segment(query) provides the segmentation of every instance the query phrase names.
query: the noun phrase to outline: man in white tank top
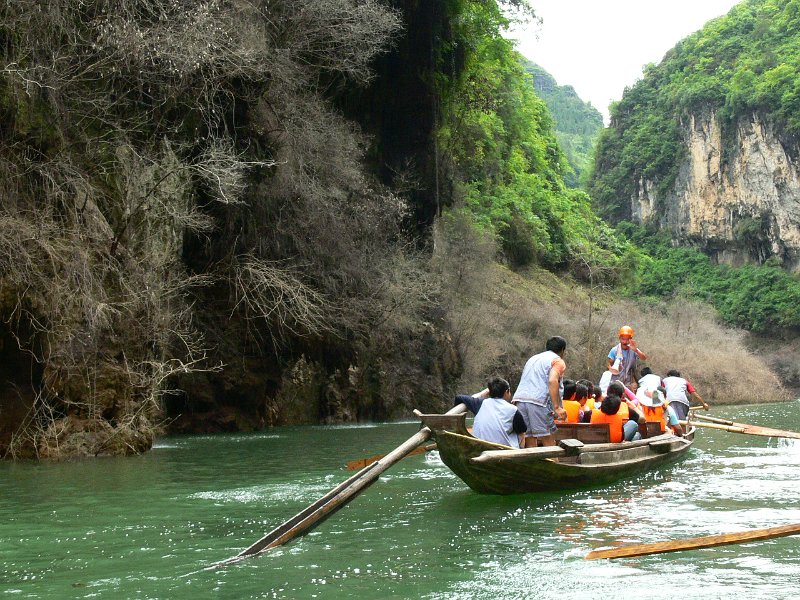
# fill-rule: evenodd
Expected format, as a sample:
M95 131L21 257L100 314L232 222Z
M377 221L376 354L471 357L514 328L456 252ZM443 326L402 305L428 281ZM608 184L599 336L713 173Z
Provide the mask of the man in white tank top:
M527 423L527 427L525 443L526 447L535 447L540 441L543 446L552 446L556 443L554 434L556 430L555 418L562 420L566 419L566 412L562 406L563 375L566 368L563 358L566 348L566 340L558 335L547 339L545 351L531 357L524 367L520 382L513 399Z

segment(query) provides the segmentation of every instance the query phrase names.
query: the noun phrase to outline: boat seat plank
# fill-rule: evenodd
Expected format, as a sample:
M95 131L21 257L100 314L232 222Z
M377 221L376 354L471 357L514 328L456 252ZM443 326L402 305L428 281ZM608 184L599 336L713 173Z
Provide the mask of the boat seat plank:
M569 453L570 451L577 452L584 447L584 443L580 440L568 438L570 439L566 439L560 440L558 445L563 448Z
M661 423L652 421L646 421L647 431L647 438L658 436L662 434L661 427Z
M556 440L573 439L581 441L585 444L610 443L610 432L608 423L558 423L555 435Z

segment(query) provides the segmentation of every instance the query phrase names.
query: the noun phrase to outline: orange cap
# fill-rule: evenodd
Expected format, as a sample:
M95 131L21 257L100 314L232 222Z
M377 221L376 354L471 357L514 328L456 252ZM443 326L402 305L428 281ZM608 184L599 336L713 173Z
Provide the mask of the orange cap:
M619 330L619 334L618 335L622 336L624 335L633 337L634 333L634 329L629 326L625 325L626 326L622 326Z

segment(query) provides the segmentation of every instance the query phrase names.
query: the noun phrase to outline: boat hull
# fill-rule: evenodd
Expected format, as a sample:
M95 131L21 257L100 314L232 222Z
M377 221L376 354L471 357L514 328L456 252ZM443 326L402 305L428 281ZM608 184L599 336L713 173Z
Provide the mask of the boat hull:
M509 458L491 462L481 462L474 460L486 451L503 449L510 450L503 446L478 439L471 436L444 430L433 431L442 461L471 488L479 493L504 495L548 491L556 491L607 484L623 478L635 476L643 472L674 461L684 456L692 444L694 433L693 427L684 438L663 434L647 440L614 444L591 444L581 447L575 455L558 458L543 458L527 451L510 451Z

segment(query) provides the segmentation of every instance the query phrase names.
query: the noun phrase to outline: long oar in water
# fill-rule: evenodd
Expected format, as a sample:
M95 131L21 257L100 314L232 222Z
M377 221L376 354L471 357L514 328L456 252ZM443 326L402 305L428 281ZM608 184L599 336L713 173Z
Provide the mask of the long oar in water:
M783 526L732 533L699 537L661 542L635 545L629 545L611 549L593 551L585 556L585 560L623 558L670 552L708 548L724 545L747 543L800 534L800 524L792 524Z
M697 414L693 414L691 422L680 421L681 425L686 425L690 423L695 426L716 429L736 433L768 437L775 437L795 439L800 439L800 432L781 430L725 420Z
M424 427L413 436L379 460L365 467L296 515L274 529L259 540L235 556L208 566L203 570L209 570L232 564L279 546L305 533L350 501L368 486L378 479L379 475L429 439L431 435L431 429ZM452 415L459 414L467 411L467 405L459 404L445 414Z

